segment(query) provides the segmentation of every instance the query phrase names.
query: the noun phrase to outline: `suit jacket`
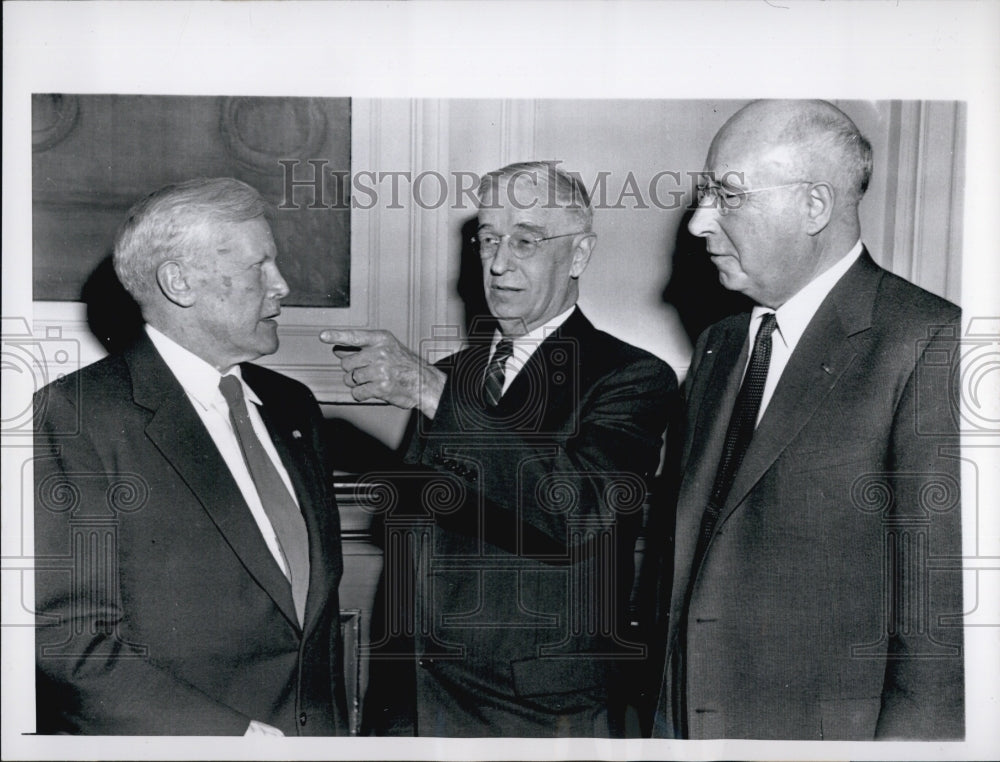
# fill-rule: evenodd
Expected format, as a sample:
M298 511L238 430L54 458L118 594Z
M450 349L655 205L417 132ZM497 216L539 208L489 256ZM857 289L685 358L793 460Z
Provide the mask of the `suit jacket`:
M554 334L542 342L493 410L481 400L481 386L490 351L489 341L472 345L440 363L448 378L434 419L421 418L406 459L435 471L423 492L424 523L414 525L421 533L418 548L416 733L422 736L503 736L609 735L608 706L615 701L617 664L645 657L644 647L627 639L625 613L633 580L633 550L642 515L647 479L657 468L668 407L677 394L676 376L664 362L597 329L577 309Z
M727 425L747 357L748 314L724 319L700 336L685 389L687 404L665 675L654 732L660 736L801 739L954 738L963 736L963 694L961 552L957 411L951 385L958 362L959 308L877 267L866 251L834 287L811 321L790 358L742 462L700 565L693 567L697 537L720 458Z
M315 399L303 385L264 368L244 363L243 377L263 401L262 416L294 485L308 529L311 570L304 626L298 624L289 584L269 550L231 474L184 391L145 335L134 346L50 385L36 395L35 511L37 728L40 733L149 734L244 734L251 719L269 723L289 735L345 733L346 722L337 589L342 570L339 524Z

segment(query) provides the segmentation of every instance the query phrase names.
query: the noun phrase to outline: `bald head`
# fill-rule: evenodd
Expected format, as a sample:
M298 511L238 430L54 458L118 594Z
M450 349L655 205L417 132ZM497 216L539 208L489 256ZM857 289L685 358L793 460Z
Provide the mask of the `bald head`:
M836 191L838 206L856 207L867 189L872 169L871 145L849 117L830 103L818 100L806 101L755 101L742 108L725 123L713 140L713 148L724 144L735 145L753 153L756 159L771 166L776 176L814 182L827 181Z
M745 294L759 304L776 309L849 253L860 238L859 202L867 187L871 171L871 148L852 121L842 111L823 101L756 101L741 109L725 123L712 141L705 167L705 189L714 189L715 195L703 194L688 226L693 234L706 239L707 249L725 287Z

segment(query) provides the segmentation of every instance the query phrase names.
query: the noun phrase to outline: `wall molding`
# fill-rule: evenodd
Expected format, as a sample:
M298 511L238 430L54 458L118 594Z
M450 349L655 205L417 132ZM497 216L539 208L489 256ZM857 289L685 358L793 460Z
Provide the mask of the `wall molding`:
M963 103L928 101L891 102L889 112L884 223L885 239L884 246L889 269L926 289L958 303L961 293L961 274L966 112ZM949 146L951 150L941 150L942 145Z
M442 252L449 253L448 211L454 199L449 158L449 108L446 99L414 101L411 136L412 176L415 180L425 172L434 172L446 179L446 203L432 205L427 208L416 203L411 204L411 259L412 289L410 295L410 322L407 340L408 346L415 350L447 319L446 275L449 262Z
M535 160L535 137L536 101L532 99L508 99L501 102L500 134L501 138L499 162L498 167L506 166L510 163Z

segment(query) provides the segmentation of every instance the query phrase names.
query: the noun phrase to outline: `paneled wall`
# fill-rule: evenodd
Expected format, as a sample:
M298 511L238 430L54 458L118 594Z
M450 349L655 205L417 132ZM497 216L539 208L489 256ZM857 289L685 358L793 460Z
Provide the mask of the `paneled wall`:
M702 243L685 232L691 197L689 174L701 170L712 135L743 101L474 100L366 101L355 99L355 122L370 114L369 131L355 134L355 170L419 173L430 169L449 179L449 201L446 205L415 204L408 184L401 181L397 209L385 208L392 199L388 179L378 185L380 207L356 211L352 230L355 264L370 267L366 293L372 301L363 317L341 315L331 309L312 321L387 328L431 358L460 344L466 313L465 289L475 285L477 263L462 262L462 226L475 214L467 199L454 203L464 173L480 174L516 160L559 159L565 169L578 172L590 189L604 176L604 202L594 215L599 247L581 282L581 304L597 325L659 355L684 374L693 337L726 298L704 256ZM957 102L838 102L873 143L876 170L861 210L865 241L878 263L960 304L965 107ZM338 404L348 400L327 369L325 355L313 349L310 381L333 403L327 413L350 421L392 446L398 443L406 416L383 408ZM436 196L434 183L426 182L425 198ZM288 363L280 353L274 362Z
M712 277L672 283L703 264L703 248L684 230L691 198L691 174L701 170L712 134L743 102L659 100L379 100L355 98L352 103L352 171L357 183L351 220L351 304L349 308L286 308L281 321L282 350L264 363L307 381L334 416L354 420L390 446L398 442L405 416L369 406L353 406L326 347L314 339L320 328L331 325L386 328L431 359L460 346L478 263L462 262L463 226L475 215L467 179L516 160L555 159L600 192L595 221L599 247L582 281L581 305L598 325L660 355L683 374L687 366L691 340L686 300L709 305L722 296ZM877 262L929 289L960 303L965 105L951 102L844 102L838 103L873 141L876 163L872 185L862 204L863 236ZM71 302L35 303L35 330L56 329L81 342L81 362L91 362L104 352L89 332L82 304Z

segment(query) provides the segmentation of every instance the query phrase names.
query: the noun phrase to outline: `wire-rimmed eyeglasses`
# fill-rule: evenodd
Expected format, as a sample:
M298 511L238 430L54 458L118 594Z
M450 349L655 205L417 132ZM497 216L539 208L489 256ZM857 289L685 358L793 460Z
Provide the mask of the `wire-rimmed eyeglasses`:
M709 200L712 208L716 208L720 215L726 215L730 211L741 206L743 197L752 194L798 186L804 184L811 184L812 181L804 180L761 188L742 190L730 190L717 185L699 185L696 190L696 201L698 207L703 207Z
M541 243L552 240L581 234L586 231L577 231L545 237L538 237L525 233L516 233L500 235L492 233L482 233L471 238L471 243L477 248L480 258L485 259L491 258L496 255L504 239L508 240L508 246L513 256L519 259L525 259L534 255Z

